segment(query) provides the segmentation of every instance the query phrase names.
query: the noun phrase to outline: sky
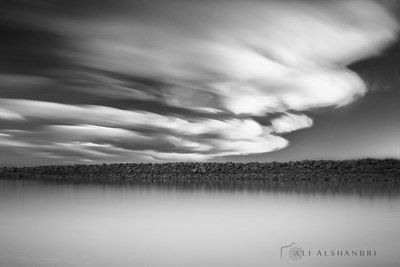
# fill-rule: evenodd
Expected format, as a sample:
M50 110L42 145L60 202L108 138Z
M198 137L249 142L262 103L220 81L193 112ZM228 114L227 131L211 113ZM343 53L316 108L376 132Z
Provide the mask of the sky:
M0 6L0 166L11 166L85 163L199 161L281 161L311 159L400 158L400 44L399 40L400 12L398 1L312 0L201 0L69 0L2 0Z

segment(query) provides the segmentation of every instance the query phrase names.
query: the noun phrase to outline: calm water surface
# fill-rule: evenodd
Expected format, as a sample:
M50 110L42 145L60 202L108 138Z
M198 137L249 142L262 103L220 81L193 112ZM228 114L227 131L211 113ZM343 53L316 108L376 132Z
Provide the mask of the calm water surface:
M277 187L263 190L189 189L119 185L58 184L33 181L22 181L0 180L0 266L8 267L107 266L120 267L130 266L173 267L278 266L400 266L400 196L395 191L351 189L332 191L307 189L289 190ZM376 256L316 256L318 251L370 250L376 252ZM289 252L295 246L305 255L295 261L297 248ZM296 243L289 248L280 247Z

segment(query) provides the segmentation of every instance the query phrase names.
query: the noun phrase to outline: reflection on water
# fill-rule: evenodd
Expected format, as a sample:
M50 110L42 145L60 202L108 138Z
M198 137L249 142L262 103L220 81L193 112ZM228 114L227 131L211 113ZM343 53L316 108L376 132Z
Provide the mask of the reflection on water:
M399 188L387 185L344 185L272 184L260 187L206 186L199 187L181 186L177 187L48 183L35 181L22 181L0 180L0 266L14 267L53 266L186 266L389 266L400 266L399 248L400 244L400 199ZM376 251L376 256L313 256L318 250L323 251L369 250ZM291 260L289 250L284 248L281 260L281 247L292 243L306 254L298 260Z

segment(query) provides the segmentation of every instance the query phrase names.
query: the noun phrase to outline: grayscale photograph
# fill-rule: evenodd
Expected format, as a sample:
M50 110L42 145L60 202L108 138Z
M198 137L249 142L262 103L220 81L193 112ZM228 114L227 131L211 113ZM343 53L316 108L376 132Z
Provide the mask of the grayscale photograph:
M0 0L0 267L326 267L400 267L400 57L400 0Z

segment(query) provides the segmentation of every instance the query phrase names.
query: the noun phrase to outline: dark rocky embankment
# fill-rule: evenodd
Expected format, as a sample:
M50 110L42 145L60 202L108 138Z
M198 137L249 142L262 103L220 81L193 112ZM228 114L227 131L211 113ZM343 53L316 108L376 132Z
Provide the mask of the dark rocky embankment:
M34 179L79 182L122 183L155 184L196 183L196 184L213 183L261 184L279 182L296 182L329 183L339 184L344 183L391 183L398 184L400 179L400 160L390 159L383 160L371 159L363 159L361 160L329 161L314 161L310 160L291 162L247 163L193 163L189 162L156 164L144 163L85 165L69 165L26 167L7 167L0 169L0 178L13 179Z

